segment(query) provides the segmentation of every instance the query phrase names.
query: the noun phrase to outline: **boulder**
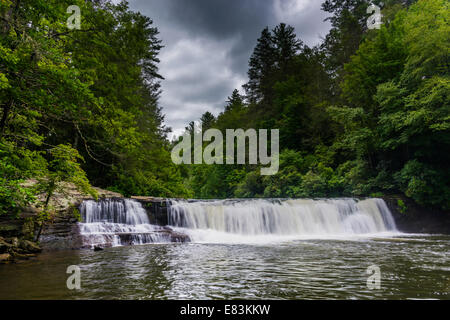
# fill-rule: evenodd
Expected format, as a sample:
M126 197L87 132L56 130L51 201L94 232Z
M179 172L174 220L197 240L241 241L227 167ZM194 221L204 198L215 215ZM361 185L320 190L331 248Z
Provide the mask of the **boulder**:
M12 250L13 246L4 239L1 236L0 238L0 254L4 254L10 252Z
M19 260L28 260L29 258L36 257L36 254L30 253L19 253L15 252L15 253L11 255L13 256L11 257L15 260L21 259Z
M31 257L35 257L37 253L41 252L41 248L36 244L30 241L22 239L20 240L15 237L7 239L0 237L0 263L6 263L13 262L19 259L23 260L28 259Z
M19 247L19 239L17 237L13 237L5 240L14 248L14 249Z
M11 254L7 253L2 253L4 254L0 254L0 264L4 263L8 263L12 261L13 260Z
M172 232L171 235L171 241L175 243L188 243L192 241L188 235L175 232Z
M170 240L170 242L177 243L186 243L191 242L191 240L189 236L185 234L177 232L175 232L172 228L165 226L167 227L163 227L161 231L158 231L162 234L165 234Z
M42 250L37 244L27 240L21 240L19 244L19 247L25 251L29 253L38 253L42 251Z

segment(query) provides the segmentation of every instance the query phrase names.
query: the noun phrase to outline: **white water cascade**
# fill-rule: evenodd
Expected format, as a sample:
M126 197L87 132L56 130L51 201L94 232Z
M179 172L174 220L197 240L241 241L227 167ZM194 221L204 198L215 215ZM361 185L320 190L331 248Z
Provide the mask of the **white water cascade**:
M94 201L86 201L81 204L80 211L83 223L79 223L83 246L88 247L106 247L126 245L137 245L149 243L157 243L170 242L169 235L163 228L151 224L145 210L139 202L128 199L106 199L98 202Z
M127 199L106 199L98 202L85 200L80 207L83 222L78 224L84 247L104 247L153 243L182 242L188 241L212 243L243 243L279 241L301 239L328 239L356 237L386 236L397 232L394 220L384 201L380 199L359 200L355 199L291 200L272 199L195 201L169 200L167 211L169 227L152 225L146 211L138 201Z
M368 199L364 200L348 199L300 200L262 200L231 200L209 201L171 201L169 209L169 224L188 234L193 241L204 242L231 242L267 240L285 238L324 238L378 235L397 232L396 226L391 213L382 199Z

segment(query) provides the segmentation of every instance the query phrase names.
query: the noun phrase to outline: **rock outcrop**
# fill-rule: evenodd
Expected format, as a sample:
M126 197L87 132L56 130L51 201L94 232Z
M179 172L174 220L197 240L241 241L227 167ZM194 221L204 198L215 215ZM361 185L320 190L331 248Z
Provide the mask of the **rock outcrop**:
M143 207L147 212L151 223L155 225L163 226L167 226L169 223L168 219L167 204L167 199L162 198L148 197L131 197L131 199L135 200L141 203Z
M52 197L49 204L52 214L49 221L44 224L39 240L40 246L45 250L57 250L78 249L82 246L77 223L80 218L78 207L84 200L92 199L92 196L83 194L72 184L68 183L63 183L64 193L55 193ZM40 224L35 220L41 209L33 206L23 208L18 217L0 217L0 237L9 238L17 238L27 240L34 240L35 236L40 228ZM123 197L121 194L98 188L94 188L97 192L99 198L118 198ZM34 180L29 180L24 183L25 186L32 186L37 182ZM2 256L4 261L14 257L12 253L10 257ZM37 200L42 202L44 195L39 195Z
M28 259L36 256L36 254L42 251L41 247L35 243L28 240L20 239L16 237L6 238L0 237L0 264L15 262Z
M55 214L53 218L50 222L45 224L39 240L42 247L46 250L67 250L78 249L82 247L82 241L79 230L78 222L82 219L78 210L79 205L84 201L93 199L92 196L82 194L72 184L66 184L65 190L65 194L55 194L51 201L50 205L54 208ZM104 198L119 198L123 197L121 194L98 188L93 188L97 191L99 199Z
M81 216L79 207L84 200L95 200L91 196L80 193L74 185L64 183L64 192L53 194L49 204L52 213L50 219L43 224L39 239L39 246L44 250L72 250L92 247L86 245L83 237L80 232L80 226ZM142 204L148 215L150 223L159 227L155 228L154 235L145 235L163 241L179 243L189 242L190 238L186 235L175 231L168 227L167 203L166 199L149 197L132 197ZM36 219L40 211L38 207L25 207L18 217L13 219L0 216L0 236L13 239L34 240L42 226ZM31 243L22 242L22 247L16 246L19 250L7 249L0 249L1 261L12 261L21 255L34 254ZM98 194L98 200L107 199L124 199L120 193L94 188ZM136 234L118 234L123 245L136 243ZM25 183L31 187L37 181L29 180ZM43 202L42 195L37 202ZM7 248L8 244L3 244L3 248Z
M402 195L391 195L383 197L393 216L399 231L407 233L443 234L450 234L450 213L428 207L423 207L412 200Z

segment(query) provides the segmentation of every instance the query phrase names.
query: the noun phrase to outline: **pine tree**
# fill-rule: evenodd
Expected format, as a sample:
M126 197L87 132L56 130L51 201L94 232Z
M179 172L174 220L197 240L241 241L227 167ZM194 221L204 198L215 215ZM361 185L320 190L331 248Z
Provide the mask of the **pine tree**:
M207 112L203 114L200 120L201 122L203 132L207 130L212 128L216 119L214 115L210 112Z
M244 86L249 104L254 104L263 101L267 105L271 106L273 98L273 94L272 90L275 83L285 78L289 63L297 54L302 47L302 42L298 40L294 32L294 28L283 23L281 23L271 31L267 27L263 30L252 55L249 64L249 70L248 72L249 82Z
M230 97L228 97L227 104L225 107L225 111L231 111L237 108L242 108L244 101L243 97L242 97L237 89L235 89Z
M266 27L262 32L252 55L250 59L248 75L249 79L248 83L244 85L244 89L246 90L247 98L250 103L255 103L261 100L264 95L263 89L265 80L270 76L276 62L277 54L276 49L273 42L272 35L268 27Z
M292 58L296 56L299 51L302 47L302 41L298 40L293 27L285 24L281 23L273 29L273 42L277 52L277 62L282 72L285 72L288 63Z

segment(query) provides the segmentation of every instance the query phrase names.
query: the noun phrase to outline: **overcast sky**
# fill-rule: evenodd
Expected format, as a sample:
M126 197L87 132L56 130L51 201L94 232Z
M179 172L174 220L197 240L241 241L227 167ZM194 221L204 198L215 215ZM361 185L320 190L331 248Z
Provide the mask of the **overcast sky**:
M327 15L320 10L322 0L129 0L131 9L150 17L160 32L160 38L165 46L160 55L160 73L165 79L162 83L163 92L160 101L165 117L166 125L172 127L175 135L179 135L190 121L198 120L204 112L209 111L216 115L222 111L227 99L235 88L242 90L241 86L247 81L248 61L263 28L267 26L271 28L283 21L296 29L297 36L305 43L311 46L319 43L329 30L329 23L323 21Z

